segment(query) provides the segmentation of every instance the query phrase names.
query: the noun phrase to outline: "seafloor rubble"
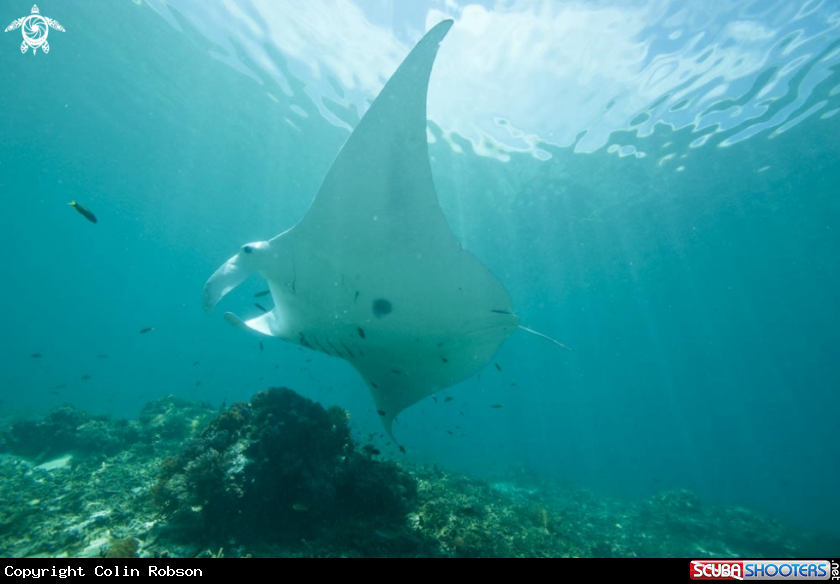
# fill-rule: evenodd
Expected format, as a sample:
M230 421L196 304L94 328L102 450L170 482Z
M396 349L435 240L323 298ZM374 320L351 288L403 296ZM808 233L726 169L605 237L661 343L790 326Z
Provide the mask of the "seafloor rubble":
M147 404L138 420L114 420L62 406L41 419L17 421L0 430L0 557L360 557L732 557L813 557L830 555L840 549L837 541L793 530L743 508L709 506L687 491L664 492L639 503L607 499L549 481L531 480L494 484L428 467L419 467L383 458L373 446L354 443L345 411L335 407L327 410L290 390L276 387L256 394L249 403L237 403L220 412L208 406L171 397Z

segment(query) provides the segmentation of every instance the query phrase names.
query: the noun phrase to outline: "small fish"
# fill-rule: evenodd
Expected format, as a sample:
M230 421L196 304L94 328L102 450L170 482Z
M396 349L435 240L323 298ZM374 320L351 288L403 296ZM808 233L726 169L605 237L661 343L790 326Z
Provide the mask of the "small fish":
M502 409L504 406L501 404L494 404L490 406L492 410L493 409Z
M258 303L254 303L254 306L263 312L268 312L268 309L267 309Z
M454 399L453 397L446 397L444 400L445 403L448 403L455 400Z
M108 355L106 354L100 354L96 356L98 357L96 358L104 359L108 358Z
M359 335L362 339L365 339L365 335L366 336L364 331L361 327L357 327L357 331Z
M438 400L436 396L432 396L433 401L436 403L438 402Z
M454 432L453 432L449 430L445 431L450 435L454 435Z
M72 201L68 204L71 206L80 214L95 225L98 221L95 215L88 209L75 201Z
M142 329L138 332L141 334L146 334L155 330L154 329L153 327L147 327Z
M378 415L382 416L383 417L387 415L385 411L381 410L377 410Z
M399 445L399 449L401 452L401 453L405 454L406 452L405 448L401 445Z
M309 510L308 506L305 505L301 503L296 503L292 505L292 509L297 512L305 512Z
M200 387L202 382L201 381L197 381L195 384L196 387Z
M369 444L363 447L364 451L371 455L376 456L381 454L381 452L373 446Z
M193 366L197 366L200 362L201 361L195 361L193 364Z
M32 355L31 353L31 358L37 359L42 357L43 355L39 353L33 353Z
M262 341L260 341L259 344L260 350L263 351L264 351L264 346Z
M89 375L81 375L80 378L82 381L86 381L91 379L91 376Z
M501 372L502 370L498 363L494 363L495 366L498 371Z
M255 298L260 298L268 295L269 293L270 295L270 290L263 290L265 291L261 291L255 294L254 295Z

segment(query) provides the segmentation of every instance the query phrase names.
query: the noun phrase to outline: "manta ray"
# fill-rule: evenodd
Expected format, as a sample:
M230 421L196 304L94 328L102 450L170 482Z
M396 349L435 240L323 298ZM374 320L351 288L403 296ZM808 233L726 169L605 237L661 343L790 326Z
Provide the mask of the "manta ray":
M439 46L454 22L447 19L430 30L404 60L341 148L307 213L298 224L268 241L247 243L212 275L204 287L204 309L209 313L221 298L256 272L267 281L275 307L261 316L245 321L228 311L224 319L236 326L347 360L365 380L387 433L392 436L392 421L401 411L437 392L473 376L487 366L508 336L518 328L546 337L520 325L507 289L485 266L458 243L439 205L428 156L426 107L428 83Z

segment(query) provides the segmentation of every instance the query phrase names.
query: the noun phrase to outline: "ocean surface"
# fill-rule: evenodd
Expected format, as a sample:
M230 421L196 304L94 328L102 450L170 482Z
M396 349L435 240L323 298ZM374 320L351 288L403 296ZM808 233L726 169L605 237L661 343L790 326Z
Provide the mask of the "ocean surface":
M499 481L524 474L550 477L603 496L638 500L682 488L711 503L749 508L795 527L840 535L840 10L837 1L606 0L595 2L376 0L333 1L49 0L38 4L41 15L57 20L66 31L48 30L49 52L20 52L21 29L0 33L0 420L11 423L67 403L86 411L134 419L146 403L172 394L221 408L271 386L286 386L322 404L345 407L359 436L381 432L379 416L363 380L347 362L281 341L247 334L226 324L223 311L257 317L254 295L267 287L257 275L238 288L209 317L202 309L202 288L207 279L246 242L268 240L302 219L338 151L379 91L424 32L447 17L456 20L434 63L428 98L429 156L441 206L459 242L496 275L510 293L521 322L568 345L569 352L519 330L480 374L402 412L393 432L407 453L390 448L382 455ZM1 26L31 14L29 2L0 2ZM75 200L97 216L95 225L67 205Z

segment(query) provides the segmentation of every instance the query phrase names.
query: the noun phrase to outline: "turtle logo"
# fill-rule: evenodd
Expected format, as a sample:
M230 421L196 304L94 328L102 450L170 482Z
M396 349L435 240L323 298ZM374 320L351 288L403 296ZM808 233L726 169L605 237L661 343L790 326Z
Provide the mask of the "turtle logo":
M22 27L23 42L20 48L22 53L26 53L30 46L33 50L33 55L36 53L39 46L45 54L49 52L49 45L47 41L49 27L65 33L65 29L56 21L40 15L37 5L33 5L31 15L15 20L6 28L4 32L8 32Z

